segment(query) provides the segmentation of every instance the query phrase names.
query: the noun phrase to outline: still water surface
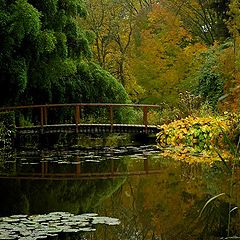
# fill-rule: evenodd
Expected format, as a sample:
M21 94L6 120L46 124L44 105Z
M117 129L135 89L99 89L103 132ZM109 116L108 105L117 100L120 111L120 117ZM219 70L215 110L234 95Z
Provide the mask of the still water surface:
M0 163L1 178L0 183L0 215L4 217L15 215L55 214L55 212L71 214L71 218L86 213L96 214L119 220L121 224L95 224L96 231L54 236L48 239L74 239L141 240L148 239L152 240L169 239L189 240L200 239L239 239L240 233L240 221L237 207L238 207L240 194L239 187L239 170L236 169L233 178L221 162L217 162L211 166L202 163L190 164L186 162L175 160L161 156L161 152L157 150L155 146L128 146L116 148L112 147L99 148L58 150L21 151L2 156ZM30 239L23 237L18 239Z

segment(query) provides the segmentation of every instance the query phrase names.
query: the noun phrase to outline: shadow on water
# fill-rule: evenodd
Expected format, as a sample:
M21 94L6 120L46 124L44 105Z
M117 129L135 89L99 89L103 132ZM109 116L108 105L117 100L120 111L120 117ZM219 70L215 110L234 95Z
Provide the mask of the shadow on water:
M162 157L160 152L156 150L154 146L127 146L125 147L113 147L95 148L61 151L54 150L48 151L21 151L13 153L11 157L3 155L0 164L0 216L8 216L14 214L44 214L59 211L69 212L75 214L91 212L97 213L101 216L107 216L114 217L120 220L121 224L117 226L97 226L97 232L67 236L71 239L117 239L121 240L134 239L140 240L148 239L152 240L169 239L192 240L199 239L227 239L229 204L231 202L231 209L236 209L231 212L230 236L240 236L240 223L238 209L240 193L239 188L239 169L235 170L233 196L228 198L230 177L221 163L217 162L211 166L201 163L191 164ZM205 208L208 200L220 193L227 193L211 201Z

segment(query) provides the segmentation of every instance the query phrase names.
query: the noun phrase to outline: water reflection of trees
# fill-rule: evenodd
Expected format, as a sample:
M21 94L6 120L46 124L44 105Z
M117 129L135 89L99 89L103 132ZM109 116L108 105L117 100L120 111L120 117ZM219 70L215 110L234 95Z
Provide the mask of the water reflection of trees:
M227 195L229 191L229 176L220 162L210 166L203 164L191 164L160 159L155 160L149 156L149 168L162 170L159 175L137 176L125 178L77 181L55 181L51 180L45 181L13 180L0 183L1 194L0 209L1 214L9 214L3 210L10 208L12 213L19 213L20 209L24 213L34 212L43 213L49 211L70 211L74 213L81 213L85 211L99 212L101 215L117 217L121 220L121 225L112 227L99 226L96 234L88 234L87 239L128 240L155 240L159 239L176 240L204 240L219 239L226 236L229 207L229 201L233 207L237 206L240 195L239 186L239 171L234 178L234 194L231 199ZM122 170L136 169L141 170L145 167L140 160L134 163L126 156L122 161L114 160L114 168ZM233 211L230 232L231 236L240 234L240 222L238 211ZM104 161L100 168L95 165L83 166L82 170L111 171L112 167L109 161ZM200 217L200 211L209 199L223 192L227 194L216 199L207 205ZM75 239L84 239L83 235L79 237Z
M176 163L172 162L167 166L163 164L165 170L163 174L155 176L128 178L128 181L112 196L111 201L106 202L107 206L103 206L102 213L111 215L120 219L122 223L121 225L108 232L108 238L101 239L117 239L122 240L133 239L142 240L146 239L189 240L215 240L223 238L227 236L229 206L231 202L231 209L238 205L239 194L238 175L236 175L236 183L234 186L234 195L229 199L229 176L222 165L219 163L211 167L203 164L190 165L185 163ZM229 235L234 236L240 235L240 218L237 211L231 212L231 221ZM217 194L225 191L227 194L215 199L208 204L200 216L200 213L207 201L212 198Z
M77 214L94 210L96 206L100 204L105 199L113 194L125 181L125 177L124 178L92 180L57 180L47 179L41 180L25 179L1 179L0 184L0 215L5 216L12 214L25 214L44 213L54 211L68 211ZM88 166L83 165L82 170L85 171L100 171L111 172L112 167L109 163L109 161L103 161L100 165L88 164ZM48 171L58 171L62 173L70 171L77 166L67 164L62 166L58 170L56 166ZM26 166L29 173L34 173L36 170L36 166L41 169L41 165L36 165L35 164ZM113 167L122 169L126 168L123 162L116 160ZM15 172L22 169L14 168ZM33 161L41 161L41 156L40 158Z
M181 223L175 226L172 232L168 233L169 236L172 236L168 239L184 239L189 240L198 239L211 240L224 239L224 237L227 237L228 231L228 222L229 206L229 202L227 198L223 199L216 199L209 204L200 215L200 211L206 203L212 196L207 194L205 197L197 201L194 205L188 212ZM232 219L232 223L229 230L230 236L235 236L239 234L239 224L235 224L239 221L239 214L236 212L231 215Z

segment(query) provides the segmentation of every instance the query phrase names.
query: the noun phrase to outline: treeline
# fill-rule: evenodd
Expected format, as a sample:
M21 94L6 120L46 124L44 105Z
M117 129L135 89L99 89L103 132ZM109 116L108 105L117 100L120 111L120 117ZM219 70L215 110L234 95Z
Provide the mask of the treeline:
M214 109L238 109L239 50L239 11L240 1L236 0L160 0L121 0L117 1L109 0L87 0L86 3L88 14L84 23L86 27L94 32L95 36L93 47L93 57L102 67L112 73L123 85L133 101L144 103L166 104L172 107L177 106L184 100L190 97L189 102L197 98L197 104L205 104Z
M136 0L46 0L42 1L30 0L0 0L0 105L34 104L39 103L95 102L126 102L130 101L139 103L164 104L177 107L185 100L184 106L206 104L213 109L227 109L238 110L239 75L239 30L240 26L239 15L240 0Z

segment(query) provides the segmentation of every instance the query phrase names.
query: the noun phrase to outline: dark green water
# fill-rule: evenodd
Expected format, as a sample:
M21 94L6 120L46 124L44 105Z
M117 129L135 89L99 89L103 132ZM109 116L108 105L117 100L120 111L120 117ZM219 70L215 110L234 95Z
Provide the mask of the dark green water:
M235 169L235 173L232 177L220 161L211 166L199 163L190 164L162 157L154 146L129 146L116 148L80 149L55 151L24 151L12 153L8 155L2 155L0 166L1 177L0 182L0 215L3 217L22 214L31 215L42 214L50 214L54 212L65 212L77 215L85 213L95 213L99 215L119 219L120 225L102 224L94 224L95 232L83 232L56 236L48 239L116 239L123 240L128 239L139 240L149 239L153 240L162 239L237 239L240 234L240 225L238 209L240 193L239 188L239 168ZM17 239L35 239L22 237ZM0 223L5 220L1 218Z

